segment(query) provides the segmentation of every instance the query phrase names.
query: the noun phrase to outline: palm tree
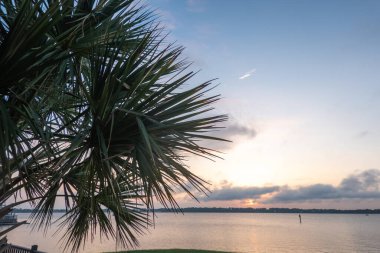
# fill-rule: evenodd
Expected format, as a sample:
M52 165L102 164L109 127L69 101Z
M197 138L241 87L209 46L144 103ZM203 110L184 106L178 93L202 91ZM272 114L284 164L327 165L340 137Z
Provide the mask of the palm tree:
M223 140L207 134L226 119L226 115L211 115L212 104L219 99L218 95L208 95L212 85L210 81L197 85L188 85L194 73L186 69L190 65L180 58L183 48L167 43L153 13L131 0L2 0L0 5L0 203L9 203L1 212L0 216L19 204L28 203L34 206L33 223L40 228L46 228L51 224L53 210L59 198L63 200L67 211L61 218L61 229L65 229L66 248L79 249L88 237L92 238L97 230L103 235L115 238L124 246L137 245L136 234L142 232L151 222L148 215L157 203L174 210L179 208L173 194L177 191L184 191L195 198L190 188L203 192L207 191L207 183L189 170L184 159L190 154L212 159L217 156L216 151L203 146L201 140ZM12 203L8 201L19 195L25 196Z

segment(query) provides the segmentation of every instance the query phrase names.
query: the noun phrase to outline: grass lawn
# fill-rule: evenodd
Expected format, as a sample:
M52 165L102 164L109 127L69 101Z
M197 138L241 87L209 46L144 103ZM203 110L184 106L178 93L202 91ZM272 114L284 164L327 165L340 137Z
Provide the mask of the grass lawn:
M230 252L217 251L203 250L185 249L162 249L160 250L135 250L119 252L117 253L228 253Z

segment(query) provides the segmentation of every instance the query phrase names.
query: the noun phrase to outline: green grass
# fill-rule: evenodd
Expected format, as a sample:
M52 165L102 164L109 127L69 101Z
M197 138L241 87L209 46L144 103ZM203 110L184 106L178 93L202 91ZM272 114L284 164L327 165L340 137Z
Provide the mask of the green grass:
M191 253L189 252L194 253L229 253L231 252L219 251L203 250L185 249L161 249L157 250L135 250L119 252L117 253Z

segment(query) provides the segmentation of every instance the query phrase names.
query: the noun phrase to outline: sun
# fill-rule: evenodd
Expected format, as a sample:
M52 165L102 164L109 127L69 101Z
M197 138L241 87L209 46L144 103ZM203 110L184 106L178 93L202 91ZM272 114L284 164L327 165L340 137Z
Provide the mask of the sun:
M244 201L244 206L247 207L256 207L258 204L256 200L254 199L248 199Z

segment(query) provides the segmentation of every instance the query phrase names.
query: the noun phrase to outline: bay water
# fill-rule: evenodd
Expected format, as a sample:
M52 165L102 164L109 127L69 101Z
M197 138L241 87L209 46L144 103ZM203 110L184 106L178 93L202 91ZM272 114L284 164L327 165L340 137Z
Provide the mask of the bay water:
M233 252L279 252L283 253L290 252L294 253L301 252L329 252L333 253L360 252L370 253L380 252L380 215L346 214L302 214L302 223L299 222L298 214L223 213L188 213L184 214L162 213L157 213L155 228L149 229L146 234L139 237L140 246L135 249L157 249L182 248L219 250ZM57 227L54 223L47 233L31 231L31 225L24 225L8 233L8 241L14 244L27 247L37 243L39 250L51 253L58 252L63 252L59 239L62 234L54 235ZM80 253L120 251L125 249L115 247L115 241L97 238L93 242L88 241ZM27 219L29 214L18 214L19 220Z

